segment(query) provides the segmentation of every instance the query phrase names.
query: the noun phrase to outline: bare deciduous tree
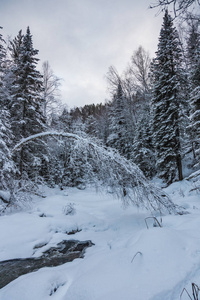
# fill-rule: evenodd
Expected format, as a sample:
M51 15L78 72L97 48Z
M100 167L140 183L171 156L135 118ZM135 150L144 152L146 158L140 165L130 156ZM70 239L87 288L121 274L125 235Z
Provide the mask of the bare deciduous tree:
M108 84L108 89L109 91L112 95L115 94L118 87L119 83L122 83L122 79L119 74L117 70L114 66L110 66L108 71L106 75L106 77Z
M127 71L133 79L133 81L135 85L135 90L140 90L140 92L145 93L149 93L150 88L149 87L149 75L148 77L151 60L149 53L141 46L139 46L139 48L133 52L133 54L131 58L131 64Z
M172 7L174 12L174 15L175 17L182 14L187 12L190 7L200 6L200 0L157 0L155 3L150 5L150 8L154 8L158 7L162 10L160 11L167 9L168 7Z
M49 118L51 114L61 106L60 93L59 86L60 88L61 83L61 79L56 76L50 66L49 62L45 61L42 66L43 84L43 88L44 88L43 92L44 106L44 113L45 117Z
M131 99L133 94L137 92L143 93L149 93L150 88L149 87L149 70L151 61L149 53L141 46L133 52L133 54L131 58L131 62L127 68L120 77L119 73L114 66L110 67L106 77L108 82L108 88L112 95L114 95L120 82L121 85L124 93L125 93L126 97Z

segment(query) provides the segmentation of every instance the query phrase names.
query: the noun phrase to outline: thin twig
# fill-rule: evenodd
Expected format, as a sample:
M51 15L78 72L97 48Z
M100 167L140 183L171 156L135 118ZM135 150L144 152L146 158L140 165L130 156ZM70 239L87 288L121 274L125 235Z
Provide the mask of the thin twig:
M131 261L131 263L132 263L135 257L139 254L142 256L142 254L139 250L133 257Z
M149 228L146 220L148 219L152 219L151 218L155 220L153 221L156 221L159 227L162 227L160 223L159 222L156 217L147 217L146 219L145 217L145 222L148 230Z
M192 288L194 300L198 300L198 294L200 290L198 286L199 285L197 285L194 283L192 283Z
M186 288L183 288L182 292L180 296L180 300L184 291L185 291L191 300L192 300L192 299Z

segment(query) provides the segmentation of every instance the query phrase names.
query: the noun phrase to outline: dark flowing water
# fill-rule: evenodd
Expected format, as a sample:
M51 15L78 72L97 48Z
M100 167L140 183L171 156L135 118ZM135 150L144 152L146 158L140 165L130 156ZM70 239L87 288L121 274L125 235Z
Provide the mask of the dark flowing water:
M76 240L66 240L61 242L55 247L53 247L43 253L43 255L37 258L16 259L8 260L0 262L0 288L2 288L12 281L20 276L31 272L36 271L44 267L52 267L61 265L67 262L70 262L77 258L83 258L86 249L94 244L90 241L85 241L81 242Z

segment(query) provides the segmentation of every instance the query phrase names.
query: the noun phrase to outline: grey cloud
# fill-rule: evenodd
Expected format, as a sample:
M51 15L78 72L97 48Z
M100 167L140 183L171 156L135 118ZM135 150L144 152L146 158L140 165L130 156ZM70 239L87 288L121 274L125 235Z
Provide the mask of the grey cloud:
M48 60L56 75L64 79L62 89L63 97L70 106L78 105L95 102L103 102L106 95L106 85L104 77L110 65L115 65L117 69L121 72L128 62L133 51L140 45L142 45L153 54L156 49L156 46L161 23L162 16L154 18L156 11L146 10L151 2L147 0L140 1L136 0L16 0L6 0L1 7L0 14L1 24L4 28L4 32L14 37L20 29L26 30L26 28L29 24L33 36L33 40L35 48L39 49L39 57L41 61Z

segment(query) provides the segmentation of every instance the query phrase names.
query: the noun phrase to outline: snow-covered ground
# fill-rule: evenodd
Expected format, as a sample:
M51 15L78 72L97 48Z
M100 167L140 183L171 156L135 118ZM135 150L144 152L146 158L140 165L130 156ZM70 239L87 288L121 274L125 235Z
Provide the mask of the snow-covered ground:
M43 268L38 271L21 276L0 290L0 300L96 300L178 300L184 288L192 295L191 286L192 281L200 286L200 194L196 191L189 191L194 187L192 183L185 180L180 183L175 183L166 190L176 204L184 206L190 214L182 215L167 215L162 217L162 228L153 226L152 219L147 219L149 230L146 226L145 218L151 216L150 212L131 207L123 209L120 201L105 193L97 194L94 189L90 188L84 190L68 189L63 191L45 188L46 198L35 197L31 208L23 212L18 212L0 217L0 261L16 258L39 257L41 253L64 239L90 240L96 245L86 250L84 259L76 259L72 262L54 268ZM69 235L65 233L77 229L82 230L74 235ZM181 300L190 299L184 290ZM74 208L75 214L66 214L70 207Z

